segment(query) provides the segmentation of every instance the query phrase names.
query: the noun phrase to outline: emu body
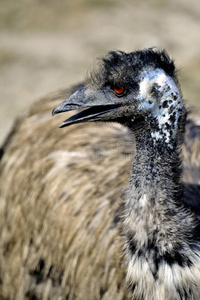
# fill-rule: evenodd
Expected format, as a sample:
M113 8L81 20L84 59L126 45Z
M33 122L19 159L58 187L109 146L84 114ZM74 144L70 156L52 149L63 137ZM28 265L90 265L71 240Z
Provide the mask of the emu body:
M74 90L66 90L48 96L40 101L33 104L29 111L18 119L14 124L13 129L1 149L0 176L0 298L4 300L47 299L53 300L64 299L113 299L126 299L127 292L124 283L125 274L123 270L120 240L118 229L119 217L119 206L127 185L134 147L132 136L128 130L118 125L96 124L91 125L83 124L64 130L58 128L59 118L52 118L51 113L52 108L71 94Z
M199 197L199 189L200 133L198 112L189 113L186 125L186 129L182 145L181 138L176 141L183 154L183 172L181 177L180 154L168 147L172 159L178 158L176 166L178 193L183 193L184 218L181 218L179 207L169 206L171 218L167 220L167 214L155 215L155 210L150 210L149 201L155 204L156 200L149 196L149 181L157 180L158 193L151 187L151 195L164 197L166 191L159 180L157 175L167 163L164 156L166 145L157 149L156 142L164 142L159 136L163 133L165 144L172 139L164 130L144 133L155 140L151 146L162 152L154 158L148 148L146 160L142 162L138 151L141 146L138 140L143 135L143 126L140 134L118 124L79 124L61 130L56 128L63 115L51 118L49 111L63 99L68 97L73 91L64 91L35 103L27 114L23 116L16 122L1 151L0 176L0 298L6 299L97 299L199 299L199 287L195 276L198 275L198 247L199 231L195 230L200 212ZM115 77L115 84L119 83L109 60L106 61L107 71L97 78L93 78L91 86L94 93L105 81L105 76ZM128 180L133 159L141 169L140 177L133 170L127 192ZM162 220L169 230L168 240L166 232L161 236L158 220ZM139 206L135 206L132 195L142 190L138 201ZM149 167L154 170L155 175L144 179L144 175ZM128 67L121 65L122 78L130 72ZM147 90L147 78L140 87L141 95ZM129 126L131 120L120 116L118 111L118 120L125 120L125 125ZM171 250L178 247L171 257L163 252ZM189 237L182 238L187 224ZM109 109L114 109L113 102L109 98ZM76 117L69 115L71 122L76 122ZM187 266L189 272L182 276L182 272ZM177 218L176 228L169 228L174 222ZM132 80L124 81L131 87ZM87 118L84 112L78 117ZM90 106L91 97L85 104ZM139 222L130 222L137 217ZM103 112L102 102L98 104ZM97 109L89 111L98 114ZM175 186L170 183L167 189ZM157 208L163 204L158 201ZM182 260L186 257L192 262ZM81 107L80 101L75 108ZM185 244L183 248L180 236ZM194 244L188 244L189 238ZM141 224L141 213L144 220ZM153 94L158 95L156 89ZM181 133L184 126L180 126ZM152 232L152 221L154 228ZM181 241L181 245L176 244Z
M133 162L126 199L123 201L122 218L122 232L125 242L124 250L127 268L127 280L130 284L133 299L144 300L200 299L200 293L200 231L199 213L188 208L188 200L184 192L186 188L181 181L182 171L180 148L182 144L186 121L186 111L176 75L175 65L166 53L149 49L131 53L117 52L112 52L108 58L104 60L101 70L92 76L97 79L89 81L87 86L71 96L53 110L53 114L59 113L80 108L84 110L63 122L61 128L76 123L90 121L117 122L128 127L135 134L136 150ZM200 197L200 187L196 195Z

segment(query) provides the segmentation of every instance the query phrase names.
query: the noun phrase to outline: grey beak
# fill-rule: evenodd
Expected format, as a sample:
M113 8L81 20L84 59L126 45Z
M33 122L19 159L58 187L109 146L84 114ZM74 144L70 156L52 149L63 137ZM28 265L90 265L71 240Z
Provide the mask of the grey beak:
M84 103L86 101L84 101L86 97L85 96L85 90L88 88L83 88L77 91L68 98L63 101L63 102L59 104L53 109L52 114L53 115L68 111L75 110L81 108L88 107L88 105L85 106Z
M104 93L101 91L93 90L87 87L85 87L72 94L69 98L65 100L53 109L52 114L53 115L73 110L82 109L82 111L69 118L62 123L59 127L61 128L72 124L84 122L89 121L95 121L99 120L99 116L105 114L122 106L123 105L115 104L111 103L107 98L106 100Z

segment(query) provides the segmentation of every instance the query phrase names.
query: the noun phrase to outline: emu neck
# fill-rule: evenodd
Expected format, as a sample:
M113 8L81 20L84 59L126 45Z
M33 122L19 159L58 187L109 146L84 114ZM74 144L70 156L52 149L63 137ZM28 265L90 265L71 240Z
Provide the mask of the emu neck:
M180 181L180 177L182 172L180 156L179 150L177 145L175 141L171 141L169 145L160 140L152 139L149 129L139 132L136 136L136 154L133 161L132 171L131 176L130 183L130 187L137 191L138 196L146 195L150 199L156 203L164 200L176 203L180 201L181 196L182 188Z
M179 147L175 141L181 140L181 135L174 140L169 139L170 143L170 147L159 139L152 139L151 130L143 126L134 129L136 138L136 154L134 159L127 197L124 203L123 220L123 233L125 241L125 254L127 266L127 281L130 285L135 299L156 299L154 300L178 299L183 296L183 299L193 299L190 296L195 294L195 290L191 293L188 285L190 274L190 268L193 268L199 262L199 254L195 255L194 250L198 242L195 242L194 230L196 226L196 217L184 208L182 200L182 186L180 182L181 170ZM199 275L197 275L196 282L199 282ZM180 286L183 287L183 291L178 290ZM199 294L198 295L195 299L199 299ZM194 265L191 259L191 257L194 261Z
M129 188L126 200L124 204L124 231L128 248L128 252L134 252L135 248L144 251L151 245L158 256L171 251L173 247L177 247L176 242L179 243L184 243L184 234L188 232L190 224L189 218L182 206L182 185L180 181L181 171L181 167L179 151L176 142L170 141L170 147L159 139L153 141L150 129L142 130L138 127L138 131L135 131L136 139L136 154L133 161L133 165L129 184ZM177 233L181 239L177 239Z

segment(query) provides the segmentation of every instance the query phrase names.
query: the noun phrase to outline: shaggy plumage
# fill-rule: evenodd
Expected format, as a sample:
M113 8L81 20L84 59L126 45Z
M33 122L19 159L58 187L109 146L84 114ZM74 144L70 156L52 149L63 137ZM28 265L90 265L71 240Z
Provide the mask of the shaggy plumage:
M182 167L180 148L182 144L186 121L186 111L176 75L174 63L164 51L155 51L151 49L126 54L122 52L111 52L108 59L104 59L101 71L93 76L96 80L89 81L87 86L81 89L55 108L53 114L80 108L85 109L62 123L61 128L76 123L88 121L112 121L125 125L134 133L136 141L136 149L126 198L123 202L122 217L122 231L125 243L124 250L127 268L127 280L130 285L133 298L138 300L147 299L161 300L180 299L200 299L200 288L198 288L200 281L200 225L198 209L199 206L190 208L189 204L193 199L188 197L188 185L184 186L181 181ZM198 198L200 196L200 189L189 185Z
M104 60L99 72L92 77L92 81L87 80L87 91L82 89L75 95L76 103L66 106L58 106L57 110L90 106L89 111L79 113L78 118L86 121L88 112L102 121L117 115L117 121L129 126L131 130L116 124L82 124L62 129L56 129L59 117L50 119L49 111L62 99L68 96L72 91L64 91L34 104L28 113L20 118L15 124L1 151L2 155L0 166L0 298L5 299L102 299L133 299L154 299L182 299L198 299L199 289L195 277L198 273L198 263L193 264L197 258L199 233L198 228L199 194L199 156L200 134L198 113L189 113L182 148L183 154L183 175L179 153L179 149L182 139L185 111L184 106L180 117L176 115L165 123L173 124L178 119L178 125L162 128L163 118L154 123L141 109L135 116L136 107L127 109L122 106L123 99L129 96L128 103L132 103L131 93L143 95L147 92L150 96L144 108L149 108L153 99L159 101L161 93L157 87L147 89L150 81L164 75L175 83L173 87L177 86L177 82L174 64L164 52L156 52L152 50L131 53L113 53ZM123 84L125 88L123 94L117 96L113 89ZM134 162L128 192L126 188L133 158ZM73 117L63 124L78 122L77 117ZM187 268L193 270L180 277L181 272ZM104 106L109 104L109 113L103 114ZM109 92L109 97L102 104L102 96ZM182 197L183 202L174 203L174 198ZM161 68L165 73L148 73ZM125 284L125 276L131 288L129 292ZM169 108L163 99L162 106L164 110ZM147 70L143 80L141 76L143 69ZM99 106L91 108L91 101ZM125 252L125 265L121 255ZM136 117L131 122L130 113ZM158 116L157 111L154 115L155 122ZM194 278L187 279L189 273ZM135 137L137 150L135 156ZM119 227L124 235L120 236ZM155 157L155 151L161 153ZM164 197L169 194L167 202ZM142 138L144 143L138 143ZM154 133L150 130L153 125ZM131 80L131 71L134 76ZM153 141L149 143L150 136ZM87 97L83 98L83 92Z

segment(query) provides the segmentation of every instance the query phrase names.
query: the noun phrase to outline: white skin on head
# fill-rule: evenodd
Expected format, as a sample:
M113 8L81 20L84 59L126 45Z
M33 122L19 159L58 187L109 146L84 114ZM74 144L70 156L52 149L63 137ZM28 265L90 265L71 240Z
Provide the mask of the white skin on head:
M170 138L174 138L176 134L177 124L179 116L183 107L181 96L178 88L174 80L161 69L147 71L141 74L140 89L140 95L139 100L141 101L138 107L138 109L149 111L151 115L157 119L159 128L158 131L152 132L151 135L155 142L159 140L163 140L171 148L173 148L170 142ZM154 85L159 95L159 98L156 98L151 92Z

